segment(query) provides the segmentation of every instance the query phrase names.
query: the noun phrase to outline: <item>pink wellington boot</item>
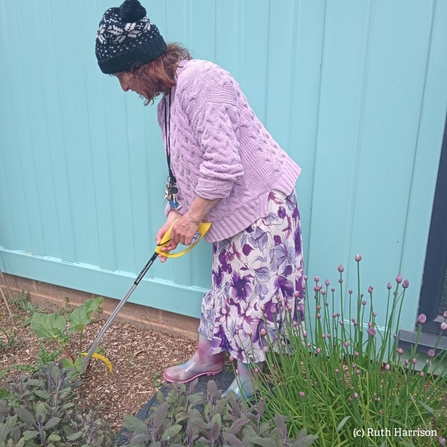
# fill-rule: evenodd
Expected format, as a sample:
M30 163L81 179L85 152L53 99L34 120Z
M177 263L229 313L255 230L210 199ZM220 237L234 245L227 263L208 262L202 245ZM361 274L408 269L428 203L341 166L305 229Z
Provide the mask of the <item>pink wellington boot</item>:
M250 372L250 368L249 365L238 361L237 368L237 375L226 391L222 395L223 398L229 395L232 390L237 396L241 398L250 399L254 392L255 388L252 377L253 372ZM254 369L262 370L263 366L263 362L258 362L254 367Z
M182 364L167 368L164 372L163 377L168 382L187 383L202 375L214 375L220 373L223 369L223 353L221 353L214 355L210 353L211 342L204 336L200 334L199 337L198 347L192 358L186 362Z

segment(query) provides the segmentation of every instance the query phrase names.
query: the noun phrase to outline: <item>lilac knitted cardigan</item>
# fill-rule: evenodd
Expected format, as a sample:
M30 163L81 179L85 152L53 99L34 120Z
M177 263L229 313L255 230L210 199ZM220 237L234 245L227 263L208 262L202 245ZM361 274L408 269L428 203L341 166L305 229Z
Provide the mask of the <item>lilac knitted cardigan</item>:
M196 196L208 199L219 199L205 219L213 224L204 239L210 242L227 239L242 231L259 218L267 216L267 200L270 192L275 189L287 195L292 192L301 169L273 139L250 107L238 84L229 73L211 62L195 59L181 63L177 72L177 84L171 91L170 136L171 167L177 180L178 196L182 206L179 212L186 213ZM163 98L158 105L158 121L165 141L165 106L167 101Z

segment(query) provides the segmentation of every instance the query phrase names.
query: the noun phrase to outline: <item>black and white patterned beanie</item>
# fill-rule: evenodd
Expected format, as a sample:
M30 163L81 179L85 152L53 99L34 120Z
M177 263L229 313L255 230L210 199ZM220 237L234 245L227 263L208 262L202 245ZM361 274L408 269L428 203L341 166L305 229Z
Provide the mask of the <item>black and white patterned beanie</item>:
M135 64L141 65L152 62L164 53L167 46L157 27L147 18L145 8L136 0L125 0L121 6L108 9L101 20L96 36L96 55L99 66L103 73L109 74L130 71Z

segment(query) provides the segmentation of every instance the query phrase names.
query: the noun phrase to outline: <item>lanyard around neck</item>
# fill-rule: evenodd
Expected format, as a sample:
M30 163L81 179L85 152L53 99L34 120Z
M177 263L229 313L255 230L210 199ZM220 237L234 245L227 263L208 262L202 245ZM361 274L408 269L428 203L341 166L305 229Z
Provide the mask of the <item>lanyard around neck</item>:
M168 103L165 95L164 99L165 103L164 111L165 117L165 146L167 161L169 178L168 179L172 185L176 184L176 179L172 171L171 166L170 138L170 132L171 110L171 92L167 95L169 98L169 115L167 109Z

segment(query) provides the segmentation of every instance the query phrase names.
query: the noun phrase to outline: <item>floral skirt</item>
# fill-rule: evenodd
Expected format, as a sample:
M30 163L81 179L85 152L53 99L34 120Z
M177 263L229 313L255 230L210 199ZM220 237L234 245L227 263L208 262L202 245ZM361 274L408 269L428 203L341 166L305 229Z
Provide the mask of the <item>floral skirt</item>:
M297 324L304 320L304 272L300 220L295 191L287 197L278 191L272 191L269 196L267 216L258 220L243 231L228 239L213 243L212 286L202 300L201 317L199 332L210 340L213 355L226 350L234 358L245 363L264 361L268 346L283 329L284 324Z

